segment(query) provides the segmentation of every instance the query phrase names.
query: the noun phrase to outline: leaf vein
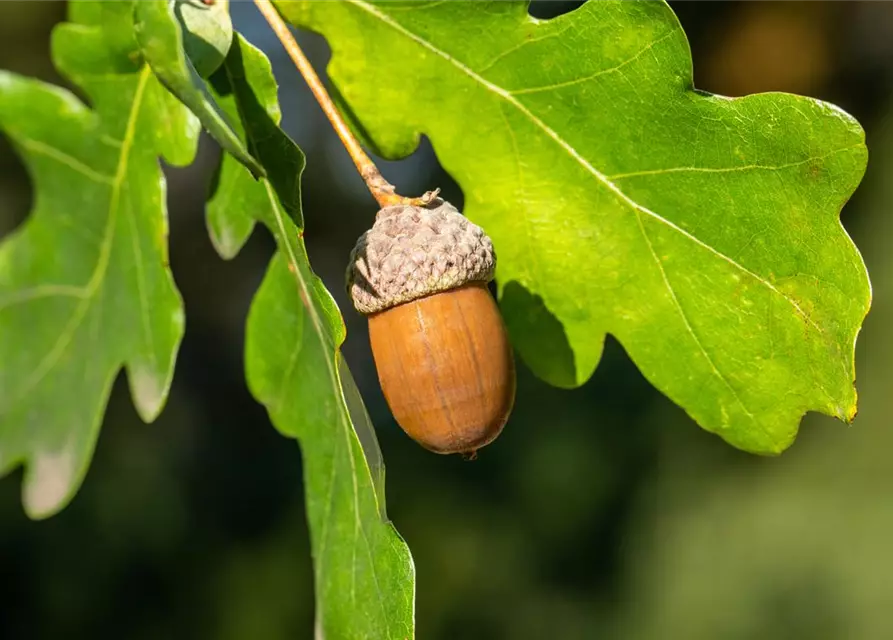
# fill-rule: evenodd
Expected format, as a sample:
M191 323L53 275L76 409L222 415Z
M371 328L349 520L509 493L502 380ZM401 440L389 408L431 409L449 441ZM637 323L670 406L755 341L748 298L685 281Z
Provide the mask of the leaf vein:
M289 262L295 268L295 278L301 293L301 301L314 326L316 333L321 337L325 335L321 320L316 312L315 307L310 303L311 293L307 288L305 280L298 272L298 261L289 240L278 198L274 192L268 180L264 180L264 186L271 204L281 240L287 254ZM359 511L359 490L357 485L356 468L349 432L349 418L347 414L342 389L338 410L343 433L347 447L347 454L351 469L351 480L353 499L355 526L363 529ZM334 355L330 358L325 358L327 372L334 389L341 389L338 373L335 369ZM370 570L375 570L373 565Z
M573 22L568 22L561 28L538 37L526 39L507 49L501 52L483 67L476 72L482 75L508 56L530 45L561 36L566 31L573 26Z
M13 405L33 389L53 368L60 360L85 316L103 280L110 258L121 190L127 171L130 150L134 140L138 116L145 88L151 73L147 65L141 71L128 118L109 204L103 240L96 266L84 290L83 299L65 326L51 349L34 370L26 377L25 382L9 405Z
M636 61L643 55L670 37L678 33L679 29L675 28L664 34L641 49L635 54L626 60L612 67L600 70L589 75L571 80L542 86L510 90L506 92L512 96L525 95L564 88L581 84L610 73L617 72Z
M630 207L653 218L677 232L683 237L707 250L743 273L749 276L789 303L796 313L821 334L825 333L800 306L797 301L776 288L772 283L696 237L666 218L634 201L605 175L597 169L570 144L553 129L533 113L510 92L490 82L447 53L426 40L408 30L398 22L364 0L345 0L380 20L385 24L447 61L489 91L511 104L564 150L599 182Z
M765 432L765 427L755 419L754 415L749 410L733 386L717 366L699 338L682 306L676 293L668 277L662 261L655 250L646 230L638 211L636 209L635 214L638 226L659 271L664 284L669 294L670 298L686 329L701 353L710 366L712 371L729 390L734 398L742 408L748 417Z
M115 181L115 177L107 175L92 168L70 155L52 146L42 142L28 138L18 138L19 143L25 148L35 154L44 156L54 160L64 165L86 177L92 181L110 185L114 185Z
M44 298L55 297L68 297L83 298L87 293L86 288L72 285L50 284L42 284L27 289L17 290L6 296L0 299L0 311L13 306Z
M605 177L609 180L614 181L638 177L687 172L704 173L730 173L757 170L776 171L799 166L816 161L821 161L838 154L860 147L860 143L836 149L826 154L819 156L812 156L799 161L778 165L767 165L753 164L734 167L673 167L614 174Z

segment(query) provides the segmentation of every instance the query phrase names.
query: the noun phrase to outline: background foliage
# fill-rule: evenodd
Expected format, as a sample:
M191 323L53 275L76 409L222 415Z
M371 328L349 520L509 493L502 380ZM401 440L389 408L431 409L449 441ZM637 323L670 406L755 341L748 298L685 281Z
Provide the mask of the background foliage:
M413 550L418 565L418 637L543 638L545 619L554 638L589 638L601 632L633 637L877 638L889 636L889 535L893 517L885 507L891 480L883 452L889 449L890 315L893 267L884 250L889 189L882 184L893 167L890 47L891 8L884 4L680 4L674 7L693 43L697 86L731 96L774 88L815 95L838 103L865 124L873 157L867 180L843 215L874 275L875 308L859 341L860 417L850 431L824 418L810 417L796 446L778 460L759 460L734 451L695 427L644 381L613 341L592 381L576 392L549 389L522 369L517 410L501 441L476 464L427 455L392 425L377 388L360 320L348 312L347 356L372 413L388 465L389 511ZM188 326L171 400L158 422L147 427L139 421L119 379L92 471L72 506L44 524L26 521L18 501L19 474L0 481L0 589L0 636L32 638L117 633L132 637L310 637L312 624L311 579L297 453L269 428L265 412L247 395L241 359L245 316L273 249L270 237L258 231L231 264L214 255L202 221L203 191L217 154L204 144L198 166L170 172L172 267L187 304ZM234 4L236 27L271 51L282 86L285 125L315 162L307 168L305 207L322 213L307 219L308 251L337 297L345 254L375 209L292 71L248 5ZM0 4L0 66L58 82L46 61L46 32L63 11L52 3ZM440 183L457 205L461 197L424 147L409 164L384 165L385 172L407 193ZM5 148L0 183L3 232L13 228L28 209L29 186L20 165ZM327 57L321 40L308 37L319 69Z

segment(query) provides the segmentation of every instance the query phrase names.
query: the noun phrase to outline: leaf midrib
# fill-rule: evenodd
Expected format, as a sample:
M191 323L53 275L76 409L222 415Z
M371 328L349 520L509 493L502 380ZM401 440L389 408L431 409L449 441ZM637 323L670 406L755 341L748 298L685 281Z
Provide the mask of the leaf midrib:
M9 408L15 405L35 387L58 363L87 314L104 279L110 259L123 184L126 177L131 148L135 139L136 126L146 86L151 73L145 64L139 76L120 149L115 175L110 185L111 193L102 242L96 265L85 287L80 302L51 349L27 378L26 381L9 404Z
M261 178L276 228L269 230L280 238L280 247L292 269L299 288L301 303L311 320L314 331L322 343L324 349L328 349L327 342L323 339L324 333L323 322L312 302L312 294L298 266L298 259L290 240L290 235L283 212L279 203L279 199L268 178ZM359 504L359 491L354 453L349 433L351 422L336 366L333 352L331 357L324 358L329 381L338 398L337 409L350 464L355 522L355 532L361 532L369 554L371 570L378 589L381 593L374 561L372 557L368 537L362 525ZM315 578L323 574L332 501L334 494L335 460L333 459L325 510L322 517L323 527L319 537ZM236 87L236 82L229 64L224 64L223 68L231 87ZM379 601L381 608L383 622L387 627L387 619L383 601L380 596ZM317 596L321 605L326 590L319 585ZM283 376L283 385L291 373L288 369ZM289 369L296 360L294 353L289 360ZM322 624L321 618L317 615L316 626ZM356 570L354 561L352 568L354 580ZM257 218L268 226L269 222L261 218ZM300 345L295 346L296 351L300 350Z
M350 463L354 513L355 519L354 540L351 550L356 553L356 534L361 533L368 553L370 570L380 596L379 601L383 624L387 627L387 618L376 569L368 537L360 517L359 496L356 465L353 448L349 433L352 422L347 410L339 375L335 368L334 357L325 359L328 376L338 399L337 405L341 426L341 431L345 437L347 457ZM289 262L293 266L295 278L301 291L301 302L311 319L314 329L326 349L326 341L322 339L324 332L322 321L311 301L311 293L305 280L300 273L296 255L290 243L282 211L278 204L278 199L267 179L263 179L264 185ZM328 531L328 523L334 488L335 459L332 460L332 472L323 520L323 530L320 534L317 574L322 575L326 555L325 550ZM352 577L352 598L356 599L353 590L356 577L356 562L354 554L354 560L351 564ZM324 589L319 589L318 597L322 602Z
M505 89L487 80L448 53L411 31L389 16L363 0L345 0L349 3L364 11L436 55L444 59L484 88L513 106L556 143L595 178L601 184L632 209L656 220L758 282L786 301L803 320L824 337L824 330L802 309L797 301L780 290L764 278L656 212L634 201L603 173L596 168L569 143Z

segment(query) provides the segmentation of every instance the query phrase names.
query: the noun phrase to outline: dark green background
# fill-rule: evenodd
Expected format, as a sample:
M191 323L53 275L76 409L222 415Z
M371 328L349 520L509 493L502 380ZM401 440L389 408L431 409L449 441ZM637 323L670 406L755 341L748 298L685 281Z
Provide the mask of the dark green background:
M737 452L697 427L648 385L611 339L594 378L576 392L551 389L520 368L516 409L502 436L473 463L427 453L409 440L389 417L372 366L364 322L348 306L340 282L354 239L370 224L376 208L300 79L249 2L233 5L234 22L246 37L269 53L279 78L285 126L308 155L305 188L306 241L314 267L333 291L349 325L345 352L376 425L387 467L388 511L414 553L417 571L417 636L428 638L876 639L893 638L893 437L889 387L893 382L893 258L885 244L892 238L893 166L893 2L673 3L692 44L698 88L730 95L781 89L831 100L857 117L866 129L871 162L865 181L842 216L864 255L873 280L875 303L856 351L862 412L851 429L828 418L809 416L794 447L778 459L761 459ZM20 470L0 481L0 638L175 638L268 639L312 637L312 584L298 451L275 432L244 384L242 354L245 316L273 248L269 235L260 228L234 262L219 260L204 229L203 202L217 150L207 142L194 167L169 172L171 263L187 308L187 327L170 400L156 424L144 426L134 412L122 376L115 388L92 468L71 506L40 524L26 520L19 501ZM0 67L58 82L47 54L49 29L65 15L62 2L0 2ZM449 200L461 204L461 194L425 145L405 163L381 162L382 171L406 194L441 186ZM4 140L0 153L0 235L21 223L31 203L28 177ZM329 55L320 37L302 37L319 70ZM573 2L536 4L535 14L545 17L573 7Z

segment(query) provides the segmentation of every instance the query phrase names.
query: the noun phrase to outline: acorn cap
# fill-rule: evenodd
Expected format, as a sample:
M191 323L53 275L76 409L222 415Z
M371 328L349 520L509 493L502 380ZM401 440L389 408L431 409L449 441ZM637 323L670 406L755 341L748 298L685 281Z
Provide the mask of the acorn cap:
M383 207L378 213L373 227L361 236L351 254L347 274L347 290L358 312L367 315L383 311L397 305L462 286L472 282L489 282L494 277L496 258L491 240L480 227L472 223L447 202L438 199L427 207L400 204Z

